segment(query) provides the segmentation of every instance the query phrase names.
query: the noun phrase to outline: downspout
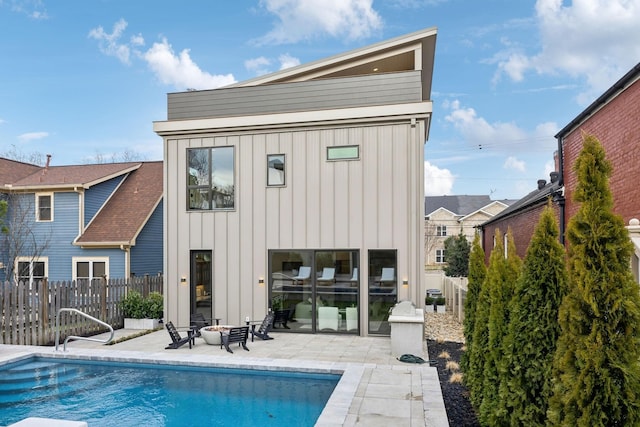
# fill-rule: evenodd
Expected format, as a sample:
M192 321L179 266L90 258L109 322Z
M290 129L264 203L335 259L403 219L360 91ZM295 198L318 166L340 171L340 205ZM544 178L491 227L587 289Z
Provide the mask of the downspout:
M564 247L565 243L565 208L564 185L564 164L563 147L564 137L558 137L558 164L559 180L558 185L562 192L562 197L558 198L559 213L559 224L560 242Z

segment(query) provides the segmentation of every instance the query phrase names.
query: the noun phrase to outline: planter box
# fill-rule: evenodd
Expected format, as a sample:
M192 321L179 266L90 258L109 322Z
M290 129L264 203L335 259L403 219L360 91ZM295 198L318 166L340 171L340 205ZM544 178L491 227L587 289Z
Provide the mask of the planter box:
M434 305L426 305L425 308L425 312L428 313L433 313L434 311Z
M440 313L445 313L446 311L446 305L438 305L436 306L437 308L437 312Z
M159 319L142 319L124 318L124 329L131 329L148 330L157 329L159 326Z

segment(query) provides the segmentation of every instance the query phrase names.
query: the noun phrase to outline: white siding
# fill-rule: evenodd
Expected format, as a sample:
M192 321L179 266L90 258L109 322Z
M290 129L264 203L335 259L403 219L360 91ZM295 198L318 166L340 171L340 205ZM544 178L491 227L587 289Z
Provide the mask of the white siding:
M398 282L407 277L410 284L410 294L400 286L399 299L411 298L419 305L419 285L423 275L423 166L425 122L419 119L415 127L405 118L394 123L291 129L277 131L176 137L165 137L165 176L166 200L165 207L167 319L184 326L189 322L189 286L180 285L180 276L189 279L191 249L213 250L214 314L225 322L239 325L246 316L261 319L267 308L267 287L258 287L258 279L263 277L268 284L267 252L271 249L359 249L362 279L361 304L366 304L367 255L370 249L398 249ZM187 212L186 207L186 149L193 147L222 146L235 146L236 188L235 210L228 212ZM286 186L267 188L266 183L266 154L286 154ZM360 145L360 160L326 161L326 146Z

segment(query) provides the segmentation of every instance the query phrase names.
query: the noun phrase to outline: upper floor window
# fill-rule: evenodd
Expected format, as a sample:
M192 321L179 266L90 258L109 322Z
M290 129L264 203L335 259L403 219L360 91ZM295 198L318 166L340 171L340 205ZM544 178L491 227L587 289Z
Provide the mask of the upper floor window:
M327 160L355 160L359 159L359 145L353 145L351 146L337 146L327 147Z
M439 236L447 236L447 227L443 225L439 225L437 226L436 227L436 235Z
M37 193L36 196L36 221L53 221L53 193Z
M436 263L440 264L446 262L445 251L444 249L436 249Z
M234 147L218 147L191 149L187 150L188 165L187 170L187 192L188 196L187 205L189 210L208 210L233 209L235 198L235 160Z
M26 284L32 285L47 277L47 258L41 258L33 260L26 257L17 257L17 271L18 281L22 281Z
M271 154L267 156L267 186L285 186L285 154Z

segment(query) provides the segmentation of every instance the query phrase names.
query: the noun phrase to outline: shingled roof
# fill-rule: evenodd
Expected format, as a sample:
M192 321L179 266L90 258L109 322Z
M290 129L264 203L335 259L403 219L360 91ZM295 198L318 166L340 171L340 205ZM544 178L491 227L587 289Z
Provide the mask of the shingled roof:
M0 186L4 186L4 184L9 184L15 181L35 173L42 169L39 166L0 157Z
M425 197L425 214L428 216L438 209L443 208L457 215L464 216L476 211L492 203L489 195L450 195L446 196L429 196Z
M90 223L82 235L76 240L75 244L83 246L90 246L135 245L135 240L150 216L161 200L163 193L163 162L144 162L126 178L122 184Z
M16 190L42 190L60 188L71 188L78 187L89 188L98 183L106 181L112 178L137 169L142 164L139 162L129 162L125 163L113 163L82 165L35 167L36 169L31 169L28 175L10 177L3 182L6 187Z

